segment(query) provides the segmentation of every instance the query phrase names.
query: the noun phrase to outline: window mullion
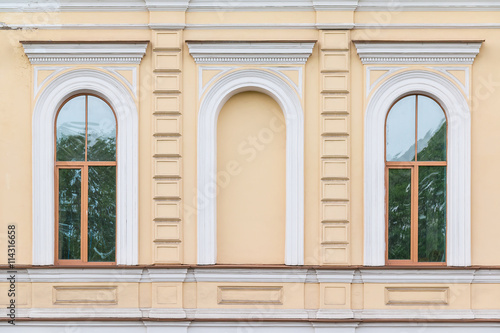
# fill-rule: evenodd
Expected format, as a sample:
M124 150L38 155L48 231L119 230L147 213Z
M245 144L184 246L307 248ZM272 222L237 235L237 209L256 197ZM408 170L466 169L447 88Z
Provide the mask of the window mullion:
M85 95L85 157L84 157L86 162L88 159L88 95Z
M82 215L81 238L81 253L82 263L88 263L88 166L86 163L82 168Z
M411 240L411 252L412 262L418 263L418 200L418 170L418 166L414 165L412 168L412 210L411 231L412 235Z

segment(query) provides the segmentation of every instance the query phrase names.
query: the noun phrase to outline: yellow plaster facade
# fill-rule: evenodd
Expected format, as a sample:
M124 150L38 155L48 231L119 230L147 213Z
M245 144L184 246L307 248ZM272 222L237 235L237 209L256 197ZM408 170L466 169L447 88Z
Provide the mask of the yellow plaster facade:
M6 249L0 257L0 303L4 309L11 304L9 275L16 271L16 325L21 332L31 329L64 331L63 322L70 320L87 332L95 325L105 330L124 326L135 332L150 332L167 328L177 332L196 332L215 327L222 332L237 332L239 324L254 333L279 328L299 332L319 332L327 329L340 332L397 332L401 321L412 321L411 332L430 319L426 332L460 330L498 330L500 302L500 225L496 222L499 146L500 67L497 60L500 53L500 9L493 1L464 7L445 1L425 5L402 0L398 7L347 0L344 7L331 1L246 3L234 0L217 4L207 1L148 1L59 3L43 8L28 0L22 3L0 5L0 248ZM470 141L454 143L458 152L470 150L470 165L462 170L470 179L470 187L463 187L466 209L455 235L448 234L448 255L447 266L389 267L379 260L376 236L366 234L368 219L377 212L367 207L367 155L367 115L374 100L394 81L417 72L439 81L463 99L470 122ZM136 117L136 140L137 155L127 155L127 163L137 166L136 178L121 196L137 195L123 207L134 211L118 227L118 251L127 252L127 259L114 265L69 267L54 265L52 249L44 260L37 245L38 198L33 190L41 180L33 166L44 151L35 151L35 131L44 124L35 122L37 108L52 91L64 88L63 79L81 72L105 77L129 98ZM399 47L440 43L462 47L475 43L480 47L477 56L466 56L437 48L432 55L419 54L407 60ZM143 54L117 61L119 54L96 56L80 53L79 47L93 42L95 54L110 45L133 42L146 44ZM29 51L28 43L50 49L51 45L69 45L77 51L48 58L47 51ZM391 44L377 60L364 55L360 43ZM8 266L8 225L16 225L15 266ZM8 308L0 321L3 330L12 330ZM206 180L200 165L217 166ZM133 141L132 129L118 127L118 132ZM455 220L454 211L448 211L448 229Z

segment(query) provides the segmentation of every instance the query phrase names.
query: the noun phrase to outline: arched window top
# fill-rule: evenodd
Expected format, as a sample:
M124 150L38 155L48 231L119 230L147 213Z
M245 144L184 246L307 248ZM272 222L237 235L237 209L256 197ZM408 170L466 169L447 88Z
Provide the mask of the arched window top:
M116 161L116 116L110 105L102 99L96 96L87 94L70 97L62 106L57 114L56 125L56 161Z
M447 215L446 236L446 266L467 266L471 265L470 178L471 157L470 150L470 108L464 95L454 83L439 73L423 70L407 70L391 76L374 90L367 104L365 115L364 155L365 171L364 185L365 197L364 223L365 231L364 263L368 266L382 266L387 264L387 190L387 169L390 164L404 163L411 164L414 169L417 164L445 164L447 173L446 190L447 209L452 209ZM447 123L446 161L420 161L392 162L386 160L386 122L394 102L411 94L432 96L444 110Z
M56 206L56 195L58 191L55 168L71 161L57 161L56 156L57 116L70 95L76 98L81 91L94 92L104 101L108 103L116 115L116 161L89 161L95 164L114 164L116 171L116 265L138 265L138 131L138 110L133 96L124 84L114 76L100 70L85 68L78 68L58 75L41 90L35 102L32 121L33 131L32 137L33 165L33 265L53 265L56 258L56 227L57 209L49 209ZM80 161L73 161L82 165L90 162ZM99 250L103 255L107 252Z
M391 162L428 161L446 161L447 134L447 123L445 113L440 105L432 98L422 95L410 95L402 98L394 103L387 115L386 124L386 161Z
M115 114L110 105L99 97L88 94L74 95L63 103L56 116L56 159L55 163L56 189L56 264L114 264L116 260L116 201L117 197L116 174L116 134L117 124Z
M388 265L406 265L431 264L442 265L446 263L446 250L447 192L446 188L447 170L446 156L447 140L447 123L445 113L439 104L431 98L423 95L414 94L402 97L391 106L386 118L386 141L385 145L386 159L386 196L387 242L386 261Z

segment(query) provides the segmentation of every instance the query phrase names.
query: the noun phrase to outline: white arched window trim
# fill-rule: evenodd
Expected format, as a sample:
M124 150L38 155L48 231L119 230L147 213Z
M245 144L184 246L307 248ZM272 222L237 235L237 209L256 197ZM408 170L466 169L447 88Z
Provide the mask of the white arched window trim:
M301 102L295 91L282 79L274 74L264 70L254 69L245 69L228 74L213 85L202 100L198 117L198 219L198 264L203 265L215 264L217 256L217 224L217 186L216 182L217 162L217 122L220 111L225 103L235 94L245 91L256 91L264 93L275 99L284 113L286 124L286 222L285 265L303 265L304 260L304 117Z
M471 192L471 125L470 110L467 101L460 91L451 81L436 73L430 71L416 70L411 70L397 74L386 81L374 92L367 106L365 117L365 163L364 167L365 179L365 213L365 227L364 260L366 266L385 266L385 180L384 176L385 160L384 150L385 142L385 120L392 104L403 95L411 93L419 93L428 95L440 102L446 113L448 122L447 181L447 266L471 266L471 225L470 214Z
M55 223L54 194L54 130L56 113L61 104L72 95L79 93L92 93L101 97L110 103L117 116L117 234L116 255L117 265L138 265L138 117L136 105L127 88L114 77L101 71L90 69L76 69L63 74L52 81L41 93L34 108L32 128L33 132L32 143L33 155L33 265L54 265Z

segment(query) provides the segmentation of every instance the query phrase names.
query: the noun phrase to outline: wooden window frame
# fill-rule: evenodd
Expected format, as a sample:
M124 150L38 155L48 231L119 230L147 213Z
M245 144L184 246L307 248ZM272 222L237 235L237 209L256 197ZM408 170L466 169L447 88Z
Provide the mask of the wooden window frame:
M118 129L118 124L116 114L111 105L104 99L97 95L89 93L82 93L73 95L65 100L61 105L56 113L54 125L54 171L55 219L55 238L54 265L59 266L116 266L116 256L117 232L115 231L115 260L112 262L88 262L88 168L94 166L114 166L117 170L117 159L118 149L117 145ZM80 207L81 211L80 244L80 260L64 259L59 259L59 169L81 169L81 202ZM67 102L79 96L85 96L85 150L84 161L57 161L57 120L60 112ZM110 107L115 119L115 161L87 161L88 143L88 99L89 95L98 98L104 102ZM117 212L115 212L115 229L117 226ZM117 199L117 192L115 189L115 203Z
M419 179L418 174L420 166L443 166L447 168L447 154L445 161L418 161L418 148L417 144L418 140L418 97L423 96L431 99L438 104L445 117L446 125L446 155L448 151L448 119L443 107L438 101L430 96L419 93L410 93L402 96L391 105L385 119L384 134L384 149L385 171L385 241L386 245L385 254L385 261L387 266L446 266L448 253L447 249L448 235L448 214L446 214L446 225L445 246L446 260L443 262L418 262L418 181ZM389 260L389 225L388 221L389 217L389 169L409 169L411 173L411 241L410 260ZM415 96L415 161L387 161L387 120L389 115L396 103L409 96ZM447 192L446 198L449 196Z

